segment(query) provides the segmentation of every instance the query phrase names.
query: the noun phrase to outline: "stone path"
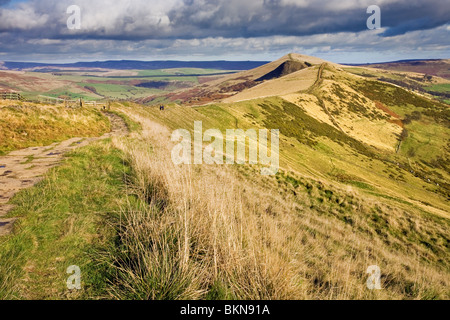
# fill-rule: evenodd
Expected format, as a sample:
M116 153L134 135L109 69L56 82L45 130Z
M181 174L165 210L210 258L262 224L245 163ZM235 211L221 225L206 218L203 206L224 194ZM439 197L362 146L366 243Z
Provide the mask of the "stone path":
M66 153L80 147L85 146L94 141L114 136L126 135L128 131L127 127L123 119L116 115L111 113L106 113L110 120L112 131L100 137L90 138L74 138L58 143L43 147L35 147L14 151L5 156L0 157L0 237L11 233L17 218L3 218L15 207L7 202L18 192L22 190L33 186L43 179L43 175L50 169L58 165Z

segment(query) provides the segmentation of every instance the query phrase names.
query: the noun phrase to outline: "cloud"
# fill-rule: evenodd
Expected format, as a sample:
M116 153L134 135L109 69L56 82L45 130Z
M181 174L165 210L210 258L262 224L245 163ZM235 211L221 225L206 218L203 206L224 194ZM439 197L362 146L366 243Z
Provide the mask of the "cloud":
M139 55L146 50L156 55L189 54L188 49L194 54L205 55L217 55L226 50L240 49L250 55L254 52L278 52L295 48L313 49L318 45L318 51L359 50L365 51L364 46L376 45L378 50L400 49L413 46L425 48L447 47L450 9L446 1L432 0L427 1L411 0L343 0L337 1L317 0L117 0L113 2L108 0L31 0L0 8L0 52L14 52L18 55L27 53L60 54L71 52L87 52L112 56L122 51ZM367 7L375 3L381 7L382 31L367 30L366 21L369 16L366 12ZM69 16L66 12L67 7L74 4L81 8L81 30L69 30L65 24ZM0 0L0 6L10 1ZM425 38L424 34L435 38Z
M22 5L15 9L0 9L0 32L20 30L31 30L42 29L48 22L49 18L49 14L40 14L35 11L31 6Z
M221 37L262 37L274 35L294 35L298 36L314 34L363 31L366 27L365 23L368 16L365 10L374 1L362 0L358 1L292 0L157 0L150 1L140 0L117 0L113 2L106 0L63 0L56 3L52 0L32 0L12 9L0 9L0 30L4 32L24 29L28 30L30 26L37 28L47 37L71 37L121 40L126 38L139 39L192 38ZM379 1L382 9L382 24L387 30L384 36L391 36L417 30L434 28L447 23L450 12L450 7L444 1L434 0L427 1L409 0ZM82 8L82 30L76 33L69 33L65 23L67 19L66 8L73 3Z
M248 38L240 37L235 38L215 37L188 39L170 39L158 40L154 39L138 41L117 40L71 39L58 40L45 38L36 40L32 39L21 43L20 49L4 35L0 37L0 41L5 43L1 50L13 54L15 60L48 60L48 56L54 56L66 61L120 59L164 60L169 59L200 60L206 60L212 57L216 59L259 60L270 60L278 58L288 52L297 52L322 57L338 62L367 62L372 60L381 61L386 59L395 60L395 55L404 58L426 58L428 54L437 57L445 57L450 51L447 26L425 31L416 31L403 35L388 37L380 37L377 32L373 32L368 30L358 33L343 32L339 33L303 36L275 36Z

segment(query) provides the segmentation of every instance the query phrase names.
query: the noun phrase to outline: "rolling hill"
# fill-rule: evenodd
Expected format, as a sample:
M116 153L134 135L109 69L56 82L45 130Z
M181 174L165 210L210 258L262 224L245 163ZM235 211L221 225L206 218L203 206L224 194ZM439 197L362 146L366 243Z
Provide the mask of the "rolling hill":
M276 79L302 70L307 70L311 66L316 66L324 62L324 60L314 57L291 53L275 61L268 63L256 68L225 76L220 78L187 90L180 90L168 94L156 95L137 100L138 103L150 104L154 101L164 100L191 105L200 105L228 98L249 88L255 87L268 79ZM292 68L295 64L296 67Z
M430 98L436 98L450 104L450 80L446 78L446 71L449 67L448 60L407 61L381 64L348 66L325 61L319 58L292 53L274 61L253 69L222 77L186 90L182 88L173 92L156 94L151 96L137 99L138 103L150 104L162 102L174 102L192 105L201 105L221 100L228 102L243 100L259 97L277 95L276 88L282 88L284 94L293 92L309 87L315 76L311 69L326 62L330 65L356 75L393 84L426 95Z
M17 242L27 239L27 244L37 240L41 245L28 249L35 258L40 256L39 270L62 265L66 254L45 249L54 245L67 246L79 234L102 249L95 254L77 253L86 263L84 277L91 285L79 298L109 297L131 299L448 299L450 295L450 113L449 106L428 94L379 79L380 75L391 80L410 80L427 87L430 83L424 74L345 66L298 54L289 54L279 59L250 70L221 76L188 88L176 88L136 99L111 103L112 109L134 126L131 135L103 142L101 153L128 168L118 168L113 181L119 195L127 197L107 212L91 213L99 222L97 228L83 227L83 215L74 215L63 205L52 245L45 235L26 234L27 230L39 230L43 219L28 219L24 223L27 227L5 245L13 252ZM278 129L280 168L275 176L262 176L259 164L231 165L176 165L172 159L173 146L172 133L179 128L194 134L194 121L202 121L202 131L214 129L224 132L228 129ZM55 171L50 182L15 200L18 212L27 212L31 196L44 195L56 202L62 197L52 196L58 189L58 174L73 177L69 160L62 171ZM57 297L65 293L53 284L62 282L64 274L47 280L37 275L33 285L41 289L31 296ZM91 185L103 184L112 164L90 167L92 152L76 154L98 178ZM369 291L366 286L368 266L380 266L382 290ZM0 251L0 271L0 279L14 255ZM89 189L89 196L75 194L74 199L97 202L100 191ZM47 205L38 201L31 214L52 214ZM159 101L173 101L163 110L154 105ZM19 264L18 273L29 270ZM446 81L435 76L431 81ZM71 223L65 223L69 214ZM72 238L61 237L69 233Z

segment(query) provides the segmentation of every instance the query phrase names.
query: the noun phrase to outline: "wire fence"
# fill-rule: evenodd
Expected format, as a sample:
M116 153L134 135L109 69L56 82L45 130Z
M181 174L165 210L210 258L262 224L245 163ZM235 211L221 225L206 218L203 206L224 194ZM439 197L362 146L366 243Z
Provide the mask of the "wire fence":
M14 100L19 101L23 100L23 98L20 93L14 92L0 92L0 99L5 100Z
M39 95L36 97L31 99L23 97L20 93L16 92L0 92L0 100L26 101L29 102L49 104L56 105L63 105L68 108L78 108L91 106L92 107L103 106L103 109L110 108L110 100L102 102L85 100L81 98L75 99L66 99L54 97L43 95Z

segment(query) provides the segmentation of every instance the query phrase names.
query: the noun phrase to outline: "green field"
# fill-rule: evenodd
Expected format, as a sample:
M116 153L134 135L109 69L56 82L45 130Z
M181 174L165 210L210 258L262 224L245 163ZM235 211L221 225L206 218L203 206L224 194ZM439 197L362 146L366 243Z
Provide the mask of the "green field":
M41 95L57 98L63 98L91 100L100 100L109 99L128 100L144 98L156 95L169 93L178 89L192 87L199 84L199 76L227 74L231 71L208 69L181 68L177 69L147 70L137 70L117 71L117 75L113 75L109 76L107 72L102 72L64 71L51 73L33 72L27 72L25 76L44 82L51 83L51 87L57 87L46 91L38 90L33 90L34 83L30 81L19 82L15 85L9 83L8 85L21 92L24 97L28 99L35 100Z
M431 91L433 91L445 93L450 93L450 84L438 84L424 88Z

